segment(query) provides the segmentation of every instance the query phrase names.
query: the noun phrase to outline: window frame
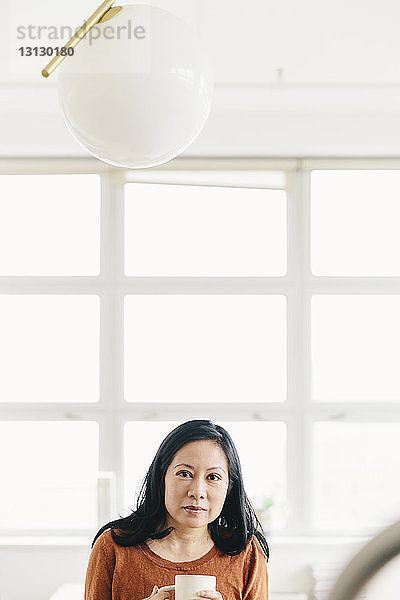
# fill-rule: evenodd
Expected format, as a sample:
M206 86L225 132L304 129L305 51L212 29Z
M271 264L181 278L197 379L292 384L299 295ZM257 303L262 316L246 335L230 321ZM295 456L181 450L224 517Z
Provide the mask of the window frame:
M400 422L400 412L396 403L342 402L317 403L311 401L311 297L316 294L400 294L400 277L335 277L313 276L310 266L310 172L316 169L400 169L399 159L345 158L307 159L285 158L178 158L165 165L140 172L117 168L93 159L57 158L19 159L0 160L0 174L98 174L101 178L100 272L98 276L54 277L0 277L0 294L97 294L100 298L100 398L98 403L0 403L0 418L5 421L64 420L89 420L99 423L99 471L116 473L116 505L120 511L123 506L123 429L126 421L137 420L171 421L199 417L199 405L195 403L128 403L123 398L123 349L124 341L123 320L124 296L130 294L276 294L287 296L287 401L280 403L240 403L229 406L229 421L282 420L287 426L287 483L288 503L291 509L286 530L273 532L273 537L300 536L352 536L373 535L376 530L316 530L312 525L311 471L312 459L312 426L315 421ZM171 183L170 177L163 179L163 171L194 171L280 170L286 174L287 208L287 275L279 277L130 277L124 275L124 184L132 181L141 182ZM215 421L227 420L227 404L201 404L200 412ZM29 531L30 536L91 537L94 531ZM22 537L20 532L1 530L0 535ZM252 187L250 181L234 187ZM266 189L283 189L267 186Z

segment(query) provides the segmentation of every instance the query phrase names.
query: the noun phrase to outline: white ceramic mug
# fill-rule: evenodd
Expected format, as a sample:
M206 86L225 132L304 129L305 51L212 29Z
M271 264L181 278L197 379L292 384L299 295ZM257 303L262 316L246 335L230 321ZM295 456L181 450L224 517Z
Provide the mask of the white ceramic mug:
M175 590L175 600L194 600L199 599L197 592L203 590L216 590L216 576L199 575L175 575L175 585L161 587L158 591L162 590L164 591Z

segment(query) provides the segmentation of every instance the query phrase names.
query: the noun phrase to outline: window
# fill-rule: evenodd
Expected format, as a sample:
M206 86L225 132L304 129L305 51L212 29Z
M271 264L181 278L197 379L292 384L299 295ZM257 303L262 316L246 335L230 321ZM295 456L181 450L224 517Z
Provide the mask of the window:
M100 524L133 507L138 487L160 442L175 425L191 418L209 418L229 429L241 455L246 489L258 511L270 505L267 530L275 534L367 534L400 516L399 380L398 376L400 291L398 235L395 229L400 209L400 165L379 161L323 160L177 159L172 164L143 172L130 172L89 160L10 160L0 174L0 446L5 494L0 499L0 534L92 535ZM110 498L107 474L116 474L116 498ZM29 507L20 519L28 497Z
M375 170L355 169L341 170L318 170L311 172L311 223L311 258L312 272L316 275L335 276L400 276L400 242L397 225L400 215L400 170Z
M4 483L0 500L0 525L3 530L10 530L24 534L31 531L71 531L96 527L97 521L97 504L96 495L98 460L98 427L94 422L43 421L0 422L0 447L2 459L2 478Z
M145 295L126 295L125 303L125 397L130 402L231 403L282 402L286 399L286 303L284 295L203 295Z
M400 423L343 422L345 423L320 422L314 424L313 441L313 462L314 470L313 485L314 517L317 528L363 528L367 522L372 526L383 527L390 522L398 520L400 497Z
M93 174L38 174L32 175L10 174L0 176L0 276L75 275L97 275L100 267L100 178Z
M0 379L0 397L10 402L50 403L61 402L96 402L99 398L99 297L95 295L55 294L4 294L0 296L0 362L2 366L2 375Z
M167 185L128 183L125 189L125 268L127 276L283 276L286 270L286 210L285 191L281 189L265 189L200 185ZM246 173L246 179L252 181L251 175Z

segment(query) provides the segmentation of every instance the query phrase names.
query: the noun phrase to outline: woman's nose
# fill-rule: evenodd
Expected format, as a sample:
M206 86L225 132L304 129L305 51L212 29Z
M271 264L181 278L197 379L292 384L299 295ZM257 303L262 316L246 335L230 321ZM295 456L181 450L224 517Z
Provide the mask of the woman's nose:
M200 481L192 480L188 490L188 496L190 497L201 498L205 498L206 494L205 488L204 484Z

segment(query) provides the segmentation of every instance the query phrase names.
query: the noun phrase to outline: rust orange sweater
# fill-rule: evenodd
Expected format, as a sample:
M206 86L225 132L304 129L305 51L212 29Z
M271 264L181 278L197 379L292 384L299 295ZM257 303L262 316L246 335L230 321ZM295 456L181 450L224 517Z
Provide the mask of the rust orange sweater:
M154 585L160 587L174 584L175 574L192 574L215 575L217 583L216 589L222 594L223 600L268 600L268 583L267 560L257 539L254 535L243 551L235 556L226 555L215 546L209 552L198 559L186 562L171 562L157 555L145 544L129 547L122 547L114 542L109 530L99 536L94 545L88 563L85 585L85 600L143 600L151 595ZM174 592L171 592L171 600L174 600Z

